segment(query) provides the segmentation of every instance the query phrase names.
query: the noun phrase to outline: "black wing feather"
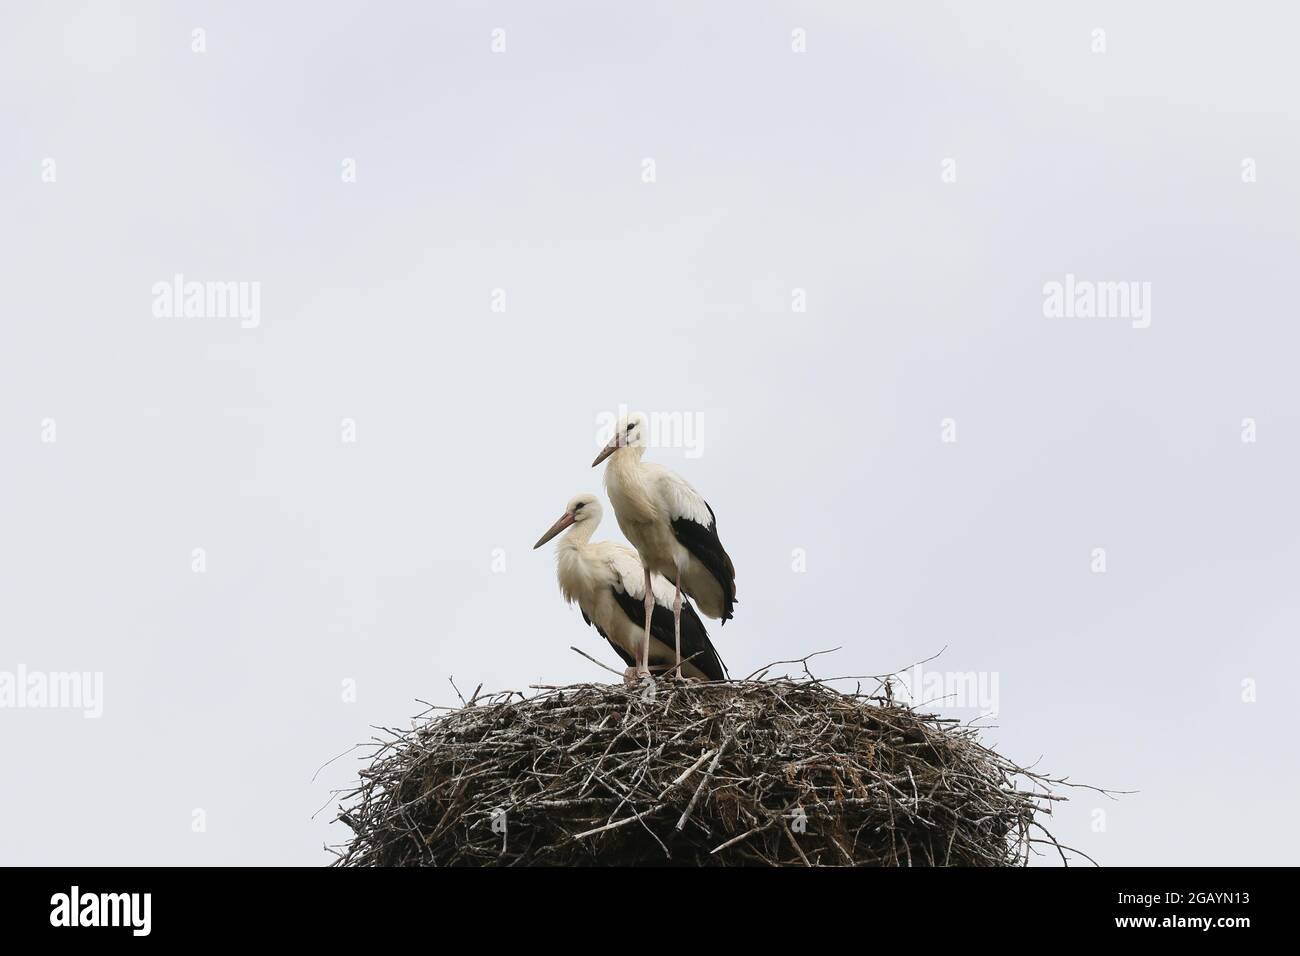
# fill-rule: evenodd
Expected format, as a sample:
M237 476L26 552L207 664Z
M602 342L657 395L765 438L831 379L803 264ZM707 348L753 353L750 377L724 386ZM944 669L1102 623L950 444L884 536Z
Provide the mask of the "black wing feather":
M674 518L670 524L677 539L709 572L719 582L724 594L724 607L721 619L722 624L732 618L736 599L735 569L732 562L722 545L717 532L716 516L706 501L711 521L707 527L687 517Z
M702 622L692 605L683 599L681 618L681 651L683 659L690 658L690 663L700 669L711 680L728 680L726 669L710 640ZM672 610L656 602L651 616L651 636L670 648L675 646L674 622ZM613 592L617 602L631 621L639 627L644 627L644 602L615 587Z
M633 657L627 653L622 647L612 640L609 637L603 629L593 623L584 611L581 611L584 622L591 626L595 627L599 635L606 640L628 667L635 666L635 661Z

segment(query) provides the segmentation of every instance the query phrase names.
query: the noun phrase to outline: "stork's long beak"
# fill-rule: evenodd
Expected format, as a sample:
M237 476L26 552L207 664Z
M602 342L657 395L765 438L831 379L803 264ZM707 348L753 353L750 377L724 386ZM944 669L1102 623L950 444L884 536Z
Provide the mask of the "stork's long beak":
M600 464L621 447L620 436L616 434L594 460L592 464L593 468Z
M575 515L571 512L567 512L559 518L537 542L534 546L534 550L541 547L575 522Z

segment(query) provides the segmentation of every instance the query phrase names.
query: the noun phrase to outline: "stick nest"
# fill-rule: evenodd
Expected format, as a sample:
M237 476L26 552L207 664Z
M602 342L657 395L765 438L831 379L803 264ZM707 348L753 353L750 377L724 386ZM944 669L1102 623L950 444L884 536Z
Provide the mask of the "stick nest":
M1038 844L1048 844L1068 863L1067 853L1042 825L1059 781L1018 766L981 744L975 729L897 704L889 697L840 692L816 679L778 679L707 683L661 680L650 687L584 684L474 697L457 709L430 709L408 730L386 730L356 788L341 792L338 819L354 831L351 841L334 849L336 866L661 865L928 865L1012 866L1026 863Z

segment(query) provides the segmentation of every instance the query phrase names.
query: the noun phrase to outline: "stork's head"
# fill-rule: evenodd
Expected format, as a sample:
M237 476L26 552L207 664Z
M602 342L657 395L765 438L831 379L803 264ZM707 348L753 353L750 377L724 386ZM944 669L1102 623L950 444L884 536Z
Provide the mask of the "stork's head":
M588 539L601 520L602 510L599 500L595 495L583 493L576 496L568 502L564 513L533 546L535 551L566 529L576 525L584 529Z
M647 427L645 417L639 413L632 413L619 419L613 436L593 462L592 467L597 466L619 449L627 447L636 449L638 456L644 452L647 435Z

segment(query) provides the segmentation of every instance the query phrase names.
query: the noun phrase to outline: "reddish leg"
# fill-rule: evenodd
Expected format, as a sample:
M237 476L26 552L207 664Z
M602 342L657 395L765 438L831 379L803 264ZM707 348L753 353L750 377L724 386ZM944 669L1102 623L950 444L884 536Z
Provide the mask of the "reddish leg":
M645 596L644 600L645 614L644 639L641 657L638 663L638 675L643 678L650 678L650 672L648 663L652 616L655 602L652 588L651 571L645 567L644 576Z

